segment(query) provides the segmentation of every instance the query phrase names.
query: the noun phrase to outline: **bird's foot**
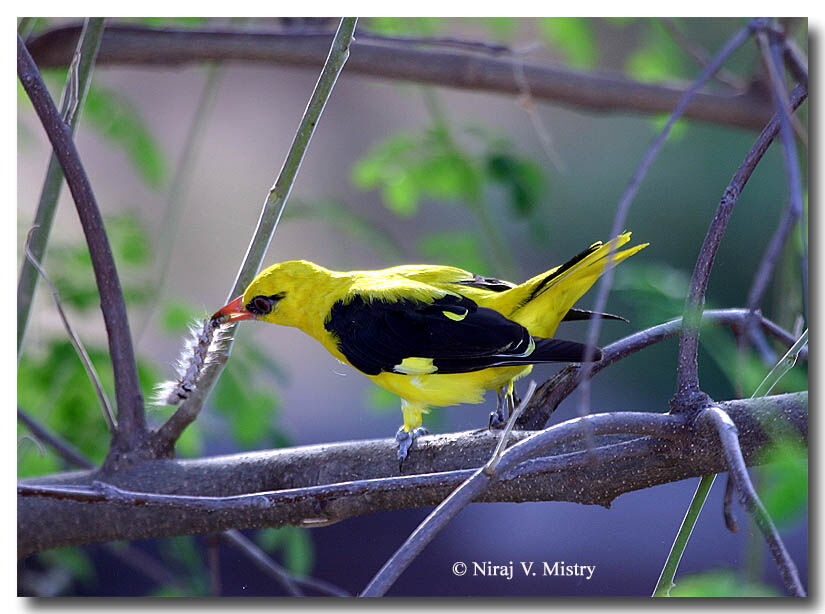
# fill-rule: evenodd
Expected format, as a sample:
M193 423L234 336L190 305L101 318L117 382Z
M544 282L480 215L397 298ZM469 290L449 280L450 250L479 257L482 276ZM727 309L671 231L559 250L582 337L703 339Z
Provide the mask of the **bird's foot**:
M498 406L495 411L490 413L489 424L489 428L494 429L500 429L504 427L506 423L506 419L502 407Z
M399 472L402 470L404 461L407 457L410 449L416 438L420 436L430 434L425 427L418 427L408 432L403 426L399 428L395 438L398 443Z

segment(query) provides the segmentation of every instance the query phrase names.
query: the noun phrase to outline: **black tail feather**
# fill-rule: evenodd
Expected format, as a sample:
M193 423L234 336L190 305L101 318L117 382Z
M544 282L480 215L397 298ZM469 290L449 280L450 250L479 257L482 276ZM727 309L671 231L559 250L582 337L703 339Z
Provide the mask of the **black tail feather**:
M585 357L587 345L582 343L550 338L533 338L537 345L534 351L529 357L530 363L556 362L582 362ZM595 362L602 360L603 355L601 348L595 347L593 353L592 360Z
M571 321L588 320L593 318L597 312L577 309L570 309L561 320L564 321ZM628 320L620 316L607 313L600 313L601 319L616 320L628 323Z

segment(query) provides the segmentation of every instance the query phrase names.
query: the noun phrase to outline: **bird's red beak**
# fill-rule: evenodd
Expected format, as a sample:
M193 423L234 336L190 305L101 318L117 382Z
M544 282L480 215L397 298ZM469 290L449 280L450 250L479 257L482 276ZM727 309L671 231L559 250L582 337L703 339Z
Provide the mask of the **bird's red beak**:
M212 320L222 318L227 322L254 319L256 315L244 308L243 301L243 295L236 298L216 312L212 317Z

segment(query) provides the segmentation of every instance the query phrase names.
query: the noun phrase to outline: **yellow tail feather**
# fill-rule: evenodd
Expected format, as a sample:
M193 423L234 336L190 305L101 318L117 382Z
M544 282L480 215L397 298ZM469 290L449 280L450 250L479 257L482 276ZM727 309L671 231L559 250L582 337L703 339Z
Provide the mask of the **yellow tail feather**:
M563 317L605 271L608 261L614 266L649 245L645 243L622 251L613 251L630 241L631 233L627 231L606 244L598 242L566 263L537 276L512 289L500 294L495 308L528 329L532 335L540 337L552 337Z

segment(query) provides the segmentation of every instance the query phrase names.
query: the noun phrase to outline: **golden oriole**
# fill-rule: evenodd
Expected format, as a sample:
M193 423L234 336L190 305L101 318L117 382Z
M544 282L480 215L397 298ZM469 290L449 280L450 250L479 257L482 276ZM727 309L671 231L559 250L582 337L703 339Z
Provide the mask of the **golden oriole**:
M398 432L399 458L402 462L415 438L423 433L422 416L430 407L482 402L486 390L499 390L499 405L492 417L502 422L501 391L513 406L513 381L528 374L536 363L582 361L586 345L552 338L560 321L591 318L592 312L573 309L573 305L595 282L606 269L609 253L630 241L629 231L606 244L597 242L567 262L517 285L450 266L408 265L373 271L336 272L304 260L282 262L265 269L251 282L245 292L213 315L230 321L254 319L298 328L320 342L332 355L400 397L404 421ZM648 245L643 244L611 254L615 265ZM594 361L601 358L601 350L595 349Z

